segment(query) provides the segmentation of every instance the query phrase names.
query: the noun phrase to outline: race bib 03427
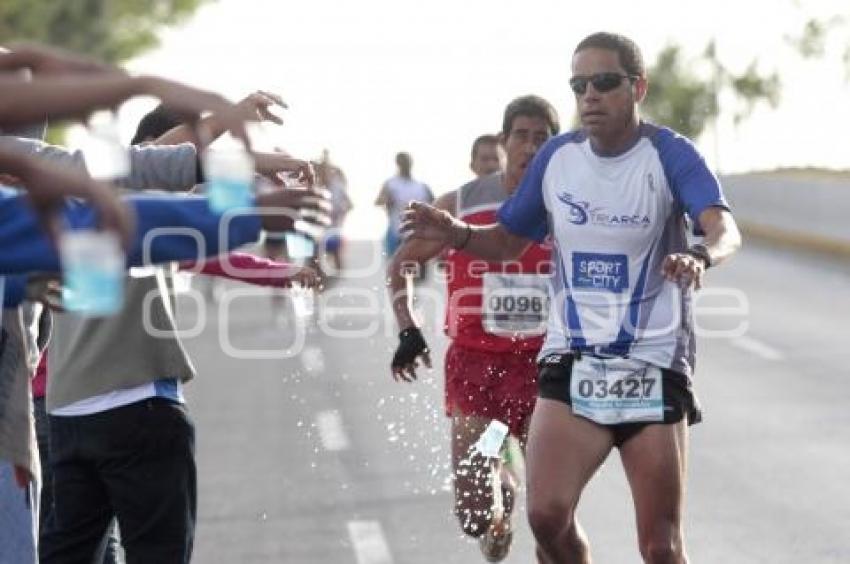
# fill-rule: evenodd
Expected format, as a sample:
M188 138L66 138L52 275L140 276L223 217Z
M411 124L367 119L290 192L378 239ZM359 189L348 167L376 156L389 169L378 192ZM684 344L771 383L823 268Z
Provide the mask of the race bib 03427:
M664 421L662 370L639 360L619 358L605 359L585 356L573 362L570 383L570 393L573 413L604 425L639 422L651 422Z

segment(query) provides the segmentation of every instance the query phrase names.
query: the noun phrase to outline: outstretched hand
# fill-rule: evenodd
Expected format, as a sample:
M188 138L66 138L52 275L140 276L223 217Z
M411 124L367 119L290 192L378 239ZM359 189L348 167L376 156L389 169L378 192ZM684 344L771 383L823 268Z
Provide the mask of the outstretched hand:
M176 113L181 122L186 123L195 128L202 113L207 112L213 113L219 125L237 139L242 141L246 148L250 149L250 142L245 125L246 120L244 109L230 102L218 94L191 87L180 83L156 77L143 77L140 79L142 86L140 93L154 96L160 99L164 106ZM202 139L198 139L200 145L206 145ZM200 135L209 135L209 132L201 132Z
M266 213L262 214L263 228L268 231L279 232L291 231L294 227L295 221L302 219L307 220L317 225L326 226L330 224L330 214L331 210L330 195L327 190L315 188L276 188L259 193L256 199L257 207L266 208Z
M280 125L283 123L283 119L271 111L270 107L276 105L284 109L288 109L288 106L281 97L276 94L262 90L258 90L237 103L246 121L252 121L257 122L268 121Z
M418 201L412 201L402 215L401 230L402 234L412 238L435 241L448 245L454 242L456 231L464 226L463 222L456 219L448 212Z

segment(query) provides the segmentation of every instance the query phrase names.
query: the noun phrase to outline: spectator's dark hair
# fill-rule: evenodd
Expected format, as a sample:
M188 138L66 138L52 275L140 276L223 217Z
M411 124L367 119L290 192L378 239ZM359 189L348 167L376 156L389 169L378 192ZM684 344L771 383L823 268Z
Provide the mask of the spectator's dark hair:
M634 41L622 35L608 32L598 32L588 36L581 41L575 49L574 54L585 49L594 48L609 50L617 53L620 64L628 75L632 76L641 77L646 76L646 70L644 60L640 49Z
M143 142L156 139L175 127L180 126L183 122L176 114L162 105L160 105L144 116L139 123L135 134L130 145L136 145Z
M509 136L512 129L514 120L519 116L532 117L537 117L546 121L549 127L551 136L560 133L560 127L558 115L554 107L541 97L534 95L527 95L515 99L509 103L505 110L503 120L502 133L505 138Z
M479 149L483 145L499 145L499 139L497 135L491 134L483 134L475 139L472 145L471 155L471 159L474 160Z

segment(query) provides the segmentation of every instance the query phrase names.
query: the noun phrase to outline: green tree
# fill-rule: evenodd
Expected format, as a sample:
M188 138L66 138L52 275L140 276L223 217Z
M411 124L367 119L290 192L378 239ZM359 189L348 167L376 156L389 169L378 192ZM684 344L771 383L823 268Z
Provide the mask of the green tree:
M718 107L711 83L701 79L683 65L680 47L668 44L659 55L654 66L648 71L650 86L643 104L643 111L655 122L675 129L687 137L695 139L702 133L708 121L715 119L718 113Z
M114 64L120 63L158 45L158 33L162 27L179 23L189 17L199 6L211 0L0 0L0 43L11 43L15 41L34 41L68 49ZM52 143L63 144L66 128L60 124L49 128L46 140Z
M850 30L850 12L846 15L837 14L822 20L814 18L807 20L799 35L786 35L785 40L790 45L805 59L822 58L827 55L827 45L834 37L836 41L844 40L843 54L842 58L846 71L845 77L850 82L850 41L847 37Z
M37 41L83 53L111 63L120 63L158 44L157 34L163 26L173 25L187 18L202 4L211 0L1 0L0 5L0 38L7 43L19 40Z
M696 61L684 61L679 46L669 45L663 49L655 63L647 72L650 84L643 110L654 122L671 127L693 139L698 138L709 124L716 122L720 110L718 100L724 91L731 91L739 104L734 110L733 118L736 125L748 117L759 102L767 102L772 108L778 104L781 86L777 73L766 75L759 72L757 61L753 61L741 74L735 74L723 65L717 56L716 46L712 40ZM702 76L696 73L699 68L706 69Z

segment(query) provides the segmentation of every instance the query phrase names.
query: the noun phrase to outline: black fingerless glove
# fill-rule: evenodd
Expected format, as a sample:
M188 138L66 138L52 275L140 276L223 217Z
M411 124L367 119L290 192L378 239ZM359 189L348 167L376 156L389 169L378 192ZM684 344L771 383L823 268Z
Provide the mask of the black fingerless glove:
M417 327L411 327L400 332L399 337L399 345L394 355L392 362L392 368L398 368L406 366L413 363L417 357L424 353L429 352L429 348L420 331Z

